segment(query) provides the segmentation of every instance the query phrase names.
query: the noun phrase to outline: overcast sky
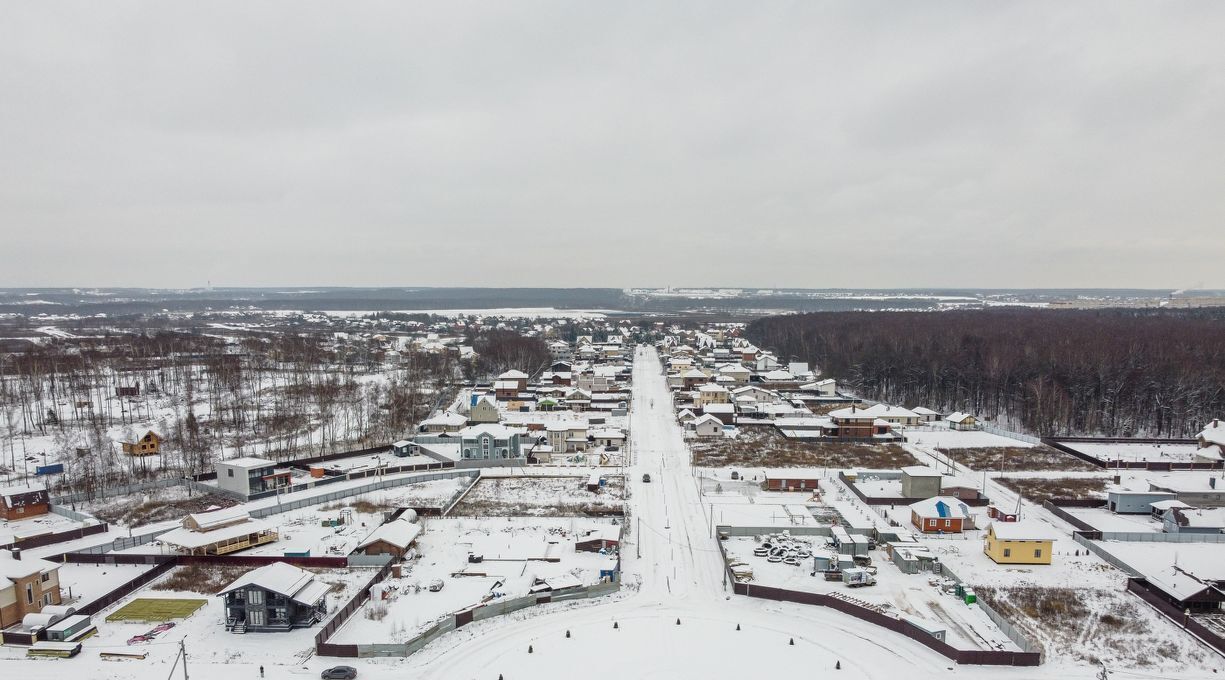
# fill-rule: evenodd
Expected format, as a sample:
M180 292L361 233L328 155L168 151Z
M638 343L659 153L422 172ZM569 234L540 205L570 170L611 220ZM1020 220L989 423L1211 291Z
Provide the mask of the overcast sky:
M1225 287L1225 2L982 3L659 2L324 3L2 2L0 15L0 277L1 286L405 285L578 286L708 285L822 287Z

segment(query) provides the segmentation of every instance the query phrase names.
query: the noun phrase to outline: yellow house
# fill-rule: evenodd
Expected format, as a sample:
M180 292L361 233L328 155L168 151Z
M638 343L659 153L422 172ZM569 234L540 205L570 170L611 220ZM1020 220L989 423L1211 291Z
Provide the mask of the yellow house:
M1047 525L1031 522L993 522L988 528L984 541L984 552L995 562L1001 564L1052 564L1054 533Z
M152 455L156 455L160 453L160 445L161 439L159 435L152 431L148 431L135 442L122 442L122 449L124 454L139 456Z

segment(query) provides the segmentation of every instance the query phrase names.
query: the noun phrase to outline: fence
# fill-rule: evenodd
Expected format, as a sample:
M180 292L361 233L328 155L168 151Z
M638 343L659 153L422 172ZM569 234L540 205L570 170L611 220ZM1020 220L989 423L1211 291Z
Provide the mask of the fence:
M1181 627L1193 634L1220 653L1225 654L1225 640L1216 632L1200 623L1164 598L1148 581L1142 578L1129 578L1127 585L1128 591L1134 593L1153 607L1177 626Z
M1023 666L1038 666L1042 661L1040 653L1024 651L1017 652L998 650L961 650L938 639L907 621L901 620L829 595L804 592L737 582L734 586L734 593L765 599L828 607L905 636L961 664Z
M1097 467L1107 469L1142 469L1158 471L1187 470L1204 470L1221 469L1225 463L1219 462L1177 462L1105 460L1078 450L1064 443L1129 443L1195 444L1197 440L1177 439L1137 439L1098 437L1059 437L1059 438L1042 438L1041 443L1068 454Z
M856 485L847 478L844 472L839 471L838 477L843 483L860 500L868 505L900 505L907 506L923 499L903 497L874 497L866 496ZM969 499L959 498L961 502L970 507L984 507L990 504L990 499L979 493L978 497ZM881 478L888 478L882 474Z
M1093 526L1074 516L1055 504L1050 500L1044 500L1042 503L1043 508L1047 510L1065 522L1079 530L1092 532L1097 530Z
M17 538L10 544L0 545L0 549L9 549L14 548L27 549L41 547L107 532L108 524L102 523L85 527L72 529L22 538Z
M179 478L169 478L124 485L102 486L95 490L70 493L54 497L50 500L54 504L63 505L86 501L136 493L150 490L178 486L184 482Z
M77 609L78 614L96 615L106 608L114 604L163 575L176 565L176 561L172 558L167 558L152 569L121 585L108 593Z
M357 657L357 645L340 645L330 644L326 642L364 603L369 597L371 587L385 579L390 573L392 569L392 562L388 561L345 605L336 611L315 636L316 653L321 656Z
M445 517L450 513L475 486L481 479L481 475L474 476L469 484L459 490L444 504L440 514Z
M473 622L494 618L542 604L600 597L619 591L620 587L618 580L594 585L580 587L560 593L533 594L517 598L496 600L447 615L404 643L382 644L335 645L347 652L353 652L352 656L365 657L383 656L406 657L420 650L443 635ZM329 655L321 650L317 650L319 656Z
M1035 445L1041 444L1042 440L1038 437L1031 435L1012 431L989 424L981 424L981 430L985 432L999 436L1015 439Z
M990 605L979 598L976 605L994 622L1007 637L1023 651L1041 654L1042 650L1041 646L1031 641L1022 630L1013 624L995 610ZM950 570L947 565L942 563L942 574L956 582L966 584L963 580Z
M480 470L447 470L408 477L399 477L392 479L385 479L360 486L288 501L281 501L282 496L277 496L278 504L251 510L250 515L259 518L279 513L334 501L353 496L390 488L439 479L452 479L466 477L479 477Z
M1140 576L1140 572L1112 554L1108 552L1092 539L1095 536L1100 536L1100 532L1091 532L1089 533L1077 531L1071 535L1074 541L1084 546L1104 561L1119 569L1130 576L1136 577Z

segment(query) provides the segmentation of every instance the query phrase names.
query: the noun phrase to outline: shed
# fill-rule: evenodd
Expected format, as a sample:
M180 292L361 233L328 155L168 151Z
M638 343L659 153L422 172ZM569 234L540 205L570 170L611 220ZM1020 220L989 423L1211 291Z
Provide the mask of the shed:
M1108 491L1107 496L1107 504L1110 511L1120 514L1150 514L1153 510L1153 503L1175 499L1175 493L1163 491L1133 491L1120 489Z

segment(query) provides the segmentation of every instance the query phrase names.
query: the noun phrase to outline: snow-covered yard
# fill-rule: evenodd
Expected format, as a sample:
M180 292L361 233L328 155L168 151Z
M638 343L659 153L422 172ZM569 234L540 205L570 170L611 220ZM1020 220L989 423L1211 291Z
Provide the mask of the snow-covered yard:
M1061 441L1062 445L1103 461L1144 462L1166 463L1171 462L1182 463L1193 462L1198 448L1195 443L1120 443Z
M493 598L525 596L536 580L573 575L583 584L599 583L601 570L614 568L616 557L574 550L574 541L590 530L611 525L607 520L577 519L433 519L416 542L417 557L406 563L401 578L388 578L386 599L368 601L329 641L339 643L403 642L441 617ZM431 592L427 587L436 579L445 583L441 591ZM469 562L469 553L482 556L481 563Z
M503 516L507 515L580 516L592 513L615 513L624 511L624 481L622 477L609 474L601 474L606 483L596 491L587 491L589 475L566 477L549 477L529 476L508 478L498 477L483 477L453 510L452 514L462 516Z
M814 577L812 559L801 560L798 566L768 562L767 558L754 556L753 551L761 542L758 537L733 537L724 542L729 558L745 563L753 570L752 583L762 585L850 598L889 615L916 617L935 627L945 628L949 644L964 649L994 649L1017 650L1016 646L978 607L970 605L941 589L941 578L930 574L905 574L891 562L883 549L872 552L872 565L877 569L875 586L851 588L839 581L827 581L819 571ZM809 545L813 553L836 557L836 552L822 536L794 536L792 542Z

